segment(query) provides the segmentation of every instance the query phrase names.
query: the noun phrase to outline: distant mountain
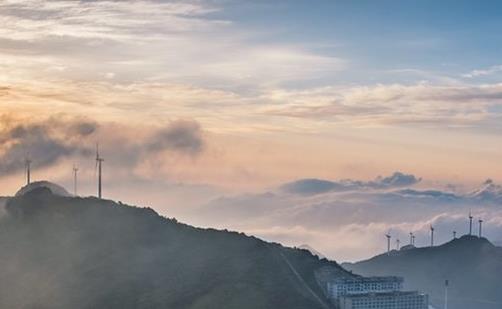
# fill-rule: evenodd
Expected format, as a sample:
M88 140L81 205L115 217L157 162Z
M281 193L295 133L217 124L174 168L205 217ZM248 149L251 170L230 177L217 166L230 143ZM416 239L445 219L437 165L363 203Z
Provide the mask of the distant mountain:
M159 216L153 209L132 207L106 200L72 197L54 194L55 186L37 186L5 201L5 208L0 221L0 308L186 308L236 308L240 309L271 308L328 308L327 301L320 287L323 283L321 273L333 276L353 276L335 263L317 258L305 250L287 248L238 233L196 228Z
M444 302L444 286L445 280L449 280L449 308L462 309L502 309L502 248L495 246L486 239L472 236L464 236L458 239L453 240L443 245L431 248L407 248L407 250L393 251L391 255L383 254L362 262L342 264L345 268L363 275L396 275L405 277L405 287L409 289L417 289L430 294L431 303L437 308L443 308Z

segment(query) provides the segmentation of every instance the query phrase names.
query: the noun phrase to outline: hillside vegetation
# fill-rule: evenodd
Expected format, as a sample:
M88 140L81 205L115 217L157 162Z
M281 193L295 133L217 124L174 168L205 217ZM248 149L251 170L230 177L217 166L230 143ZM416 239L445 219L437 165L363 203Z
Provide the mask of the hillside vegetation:
M93 198L73 198L54 195L47 188L39 188L23 195L9 198L0 222L0 308L204 308L233 308L237 309L274 308L328 308L327 302L316 279L315 272L328 268L332 273L342 276L351 276L332 261L320 260L307 251L287 248L238 233L195 228L161 216L151 209L133 207Z
M444 302L444 286L445 280L449 280L449 308L462 309L502 309L502 248L495 246L486 239L473 236L463 236L440 246L396 251L392 251L390 255L384 254L374 257L368 260L352 264L344 264L343 266L363 275L398 275L404 277L407 288L420 290L430 294L431 303L437 308L443 308Z

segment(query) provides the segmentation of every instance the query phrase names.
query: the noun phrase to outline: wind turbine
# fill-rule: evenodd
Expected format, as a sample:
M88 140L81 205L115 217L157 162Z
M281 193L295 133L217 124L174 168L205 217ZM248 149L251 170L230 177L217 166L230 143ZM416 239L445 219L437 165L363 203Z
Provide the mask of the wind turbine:
M469 211L469 236L473 235L472 234L472 225L473 217L471 211Z
M74 188L74 195L77 196L77 174L79 169L78 168L76 165L73 165L73 178L74 184L73 182Z
M456 233L458 232L454 231L453 232L453 239L456 239Z
M399 252L400 248L400 240L398 239L396 239L396 250L398 250Z
M481 219L479 219L479 238L483 237L482 236L482 226L483 220Z
M431 224L430 228L431 232L431 247L435 246L434 245L434 228Z
M391 239L390 230L385 236L387 239L387 254L391 253L390 252L390 243Z
M102 197L102 163L104 160L104 159L100 157L99 150L99 144L96 144L96 164L95 169L98 169L98 198L101 199Z
M409 233L410 237L410 243L408 244L413 245L413 233L411 232Z
M29 153L26 155L25 162L26 180L28 186L31 182L31 165L32 161L29 157Z

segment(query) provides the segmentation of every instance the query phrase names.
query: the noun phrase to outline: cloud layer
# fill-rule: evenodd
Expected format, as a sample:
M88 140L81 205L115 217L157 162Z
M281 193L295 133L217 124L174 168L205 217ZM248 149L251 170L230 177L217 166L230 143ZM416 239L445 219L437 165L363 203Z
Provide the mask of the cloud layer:
M24 160L28 158L36 158L36 163L37 167L45 167L53 164L63 157L74 155L89 155L90 149L80 142L86 139L98 129L98 125L93 122L79 119L69 120L63 119L51 118L44 121L35 123L26 123L21 122L15 123L11 121L7 120L8 125L0 133L0 169L5 174L16 172L24 168Z
M384 177L379 176L375 180L366 182L364 181L359 181L348 179L337 182L319 179L303 179L284 184L280 188L282 191L295 194L308 195L312 195L330 192L338 192L355 190L376 189L389 189L406 186L411 186L421 181L421 179L409 174L404 174L400 172L396 172L390 176Z
M107 123L100 124L86 119L69 117L61 115L42 120L16 119L7 116L3 117L5 125L0 132L0 167L4 176L18 172L24 168L24 161L29 157L33 162L33 168L48 168L54 166L61 160L79 160L79 158L92 158L95 150L95 143L99 141L106 141L106 151L110 165L133 171L135 166L152 159L161 160L162 155L166 152L175 155L195 157L203 151L206 142L201 127L195 120L176 120L159 127L150 127L146 126L134 129Z
M246 231L270 240L283 242L289 245L300 245L306 243L332 258L339 260L351 260L362 259L382 252L386 247L384 234L390 231L394 241L399 237L402 245L408 243L409 233L413 232L417 238L417 245L424 246L428 244L429 226L434 225L437 231L436 238L439 243L451 239L454 230L460 235L467 232L467 214L471 210L476 218L482 218L487 222L485 226L485 235L496 243L502 241L499 235L502 230L502 211L498 206L502 200L502 188L491 181L484 182L478 189L461 193L456 193L440 190L412 188L419 183L420 177L396 173L388 177L380 177L373 181L346 180L337 182L320 180L295 182L287 184L288 192L283 185L277 190L266 193L224 197L214 200L197 211L201 216L200 223Z
M0 28L0 67L4 73L0 77L0 94L4 108L18 111L11 103L39 110L48 105L56 105L62 110L108 118L121 117L128 119L132 114L141 119L151 117L177 119L202 115L204 127L230 131L236 119L253 130L291 130L298 127L321 128L328 122L356 128L381 126L412 127L468 128L489 130L500 129L502 91L500 83L481 84L470 79L470 83L456 75L417 69L396 69L374 72L382 81L340 82L342 76L348 75L362 64L341 56L344 49L314 41L291 42L280 40L281 29L262 31L244 27L226 11L233 11L224 2L178 1L63 1L17 0L0 3L0 21L5 27ZM495 65L487 69L474 70L467 75L474 77L495 74L501 66ZM419 79L402 78L403 72L420 73ZM386 81L384 76L398 73L397 81ZM247 9L243 3L236 3L234 9ZM344 42L330 42L336 45Z
M493 107L502 105L502 84L474 85L436 85L428 83L420 83L415 85L409 85L397 84L347 88L331 87L301 91L281 91L270 98L274 100L288 102L283 106L269 108L266 112L271 114L308 119L328 120L362 126L383 125L399 126L404 125L439 127L449 126L456 127L481 126L500 116Z
M200 124L194 121L178 120L170 124L165 128L158 130L152 138L152 141L148 147L149 149L154 151L171 150L188 153L192 155L197 155L204 149L204 141Z

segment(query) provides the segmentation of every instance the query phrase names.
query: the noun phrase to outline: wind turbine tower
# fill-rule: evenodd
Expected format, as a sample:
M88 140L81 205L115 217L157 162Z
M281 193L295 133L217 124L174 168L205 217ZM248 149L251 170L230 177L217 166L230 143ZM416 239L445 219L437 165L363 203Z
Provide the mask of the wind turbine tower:
M431 232L431 247L435 246L434 245L434 228L431 224L430 228Z
M455 231L453 231L453 239L456 239L457 238L456 235L457 232Z
M79 169L78 168L75 164L73 167L73 179L74 191L74 195L77 196L77 174Z
M410 245L414 246L415 244L415 236L412 231L411 233L410 231Z
M25 161L26 179L27 184L28 186L31 182L31 165L32 161L30 160L29 155L27 155Z
M391 253L390 252L390 245L391 237L390 233L388 233L385 235L387 239L387 254Z
M96 167L98 170L98 198L101 199L102 197L102 163L104 160L104 159L100 157L99 150L99 144L97 144L96 147Z
M481 219L479 219L479 238L483 237L482 236L482 226L483 220Z
M469 236L473 235L472 234L472 225L473 217L471 212L469 212Z
M398 250L399 252L400 248L400 240L398 239L396 239L396 250Z
M444 304L444 309L448 309L448 292L449 280L445 280L445 287Z

